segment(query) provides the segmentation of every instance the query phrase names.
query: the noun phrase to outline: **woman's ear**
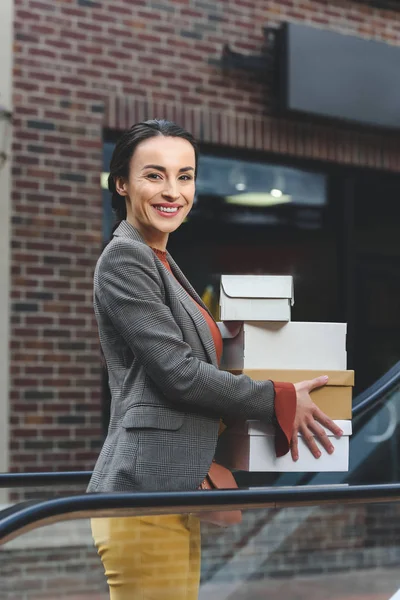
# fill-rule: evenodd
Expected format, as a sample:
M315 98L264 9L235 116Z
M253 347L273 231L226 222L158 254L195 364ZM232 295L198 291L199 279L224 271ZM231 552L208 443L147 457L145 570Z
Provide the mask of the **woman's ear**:
M115 185L117 193L121 196L127 196L128 194L127 189L127 185L123 177L116 177L115 181Z

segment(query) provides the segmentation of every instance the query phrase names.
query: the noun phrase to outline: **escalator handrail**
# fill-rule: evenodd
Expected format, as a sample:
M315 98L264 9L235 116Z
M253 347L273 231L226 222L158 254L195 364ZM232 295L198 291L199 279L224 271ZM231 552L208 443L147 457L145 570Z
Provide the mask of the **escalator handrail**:
M18 473L0 473L0 489L4 488L27 487L47 487L63 485L87 485L93 472L91 471L63 471L59 472L40 472Z
M380 399L398 384L400 384L400 360L388 371L368 388L361 393L354 399L354 403L352 411L352 417L355 418L363 415L373 408Z
M124 515L135 516L142 514L170 514L178 512L197 512L219 508L229 509L239 507L245 509L270 508L283 508L294 506L338 504L354 504L392 502L400 502L400 483L383 485L343 486L292 488L278 488L242 490L224 490L176 492L89 494L62 497L35 503L24 503L0 512L0 545L30 530L60 521L107 516L116 516L116 510Z

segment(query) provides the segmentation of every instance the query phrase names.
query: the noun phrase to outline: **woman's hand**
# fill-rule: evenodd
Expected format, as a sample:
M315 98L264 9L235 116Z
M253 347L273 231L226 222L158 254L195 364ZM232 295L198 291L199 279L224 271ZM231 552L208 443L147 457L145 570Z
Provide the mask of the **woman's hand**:
M297 461L299 457L298 446L298 434L300 433L315 458L319 458L322 455L316 443L315 438L319 440L324 449L330 454L334 452L334 448L321 425L332 431L335 436L341 436L343 432L326 414L321 411L311 399L310 394L311 391L326 384L328 380L328 376L323 376L307 381L303 381L295 384L297 400L297 405L292 438L291 450L292 460Z

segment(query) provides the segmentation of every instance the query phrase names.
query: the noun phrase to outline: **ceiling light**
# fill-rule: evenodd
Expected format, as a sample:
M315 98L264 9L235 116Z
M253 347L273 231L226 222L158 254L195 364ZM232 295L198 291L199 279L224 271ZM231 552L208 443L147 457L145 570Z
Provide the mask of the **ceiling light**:
M263 207L289 203L293 200L290 195L285 195L281 193L280 197L276 197L271 193L249 192L250 193L238 194L225 197L225 201L229 204L253 207Z

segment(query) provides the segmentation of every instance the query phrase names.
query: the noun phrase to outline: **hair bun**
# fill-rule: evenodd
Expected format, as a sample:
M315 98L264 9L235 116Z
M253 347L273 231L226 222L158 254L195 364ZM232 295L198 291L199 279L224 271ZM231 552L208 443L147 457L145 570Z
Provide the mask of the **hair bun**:
M115 181L113 175L110 174L108 178L108 190L112 193L117 193Z

